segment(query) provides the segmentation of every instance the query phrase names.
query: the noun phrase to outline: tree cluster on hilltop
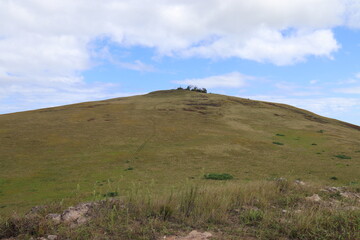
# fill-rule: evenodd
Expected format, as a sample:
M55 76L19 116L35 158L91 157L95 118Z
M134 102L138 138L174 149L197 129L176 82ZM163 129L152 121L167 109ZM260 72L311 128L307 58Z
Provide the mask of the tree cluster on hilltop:
M205 88L200 88L196 86L188 85L190 86L185 87L187 88L178 87L177 90L183 90L192 91L204 93L207 93L207 89Z

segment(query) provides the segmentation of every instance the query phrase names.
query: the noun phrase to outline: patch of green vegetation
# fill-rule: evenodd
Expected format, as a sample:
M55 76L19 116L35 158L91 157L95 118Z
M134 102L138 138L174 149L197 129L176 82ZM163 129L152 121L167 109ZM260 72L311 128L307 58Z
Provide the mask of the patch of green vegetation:
M316 143L312 143L311 145L316 146L317 144Z
M335 155L335 157L342 159L353 159L349 156L345 156L347 155L339 154L341 155Z
M279 145L285 145L283 143L279 142L275 142L277 141L271 143L274 143L272 144Z
M324 133L326 131L322 130L319 130L318 133Z
M277 133L276 136L284 136L286 135L282 134Z
M250 226L257 226L260 224L264 217L264 212L259 209L255 208L256 209L250 209L240 214L240 221L244 223L245 225Z
M339 179L335 176L330 177L331 180L337 180Z
M115 197L119 195L118 192L108 192L105 194L103 194L103 197Z
M360 150L356 150L358 151L355 151L355 153L360 153Z
M224 173L218 174L220 173L207 173L209 174L205 174L204 177L205 179L218 180L228 180L233 179L233 176L230 174Z
M124 170L126 171L130 171L135 169L133 167L129 167Z

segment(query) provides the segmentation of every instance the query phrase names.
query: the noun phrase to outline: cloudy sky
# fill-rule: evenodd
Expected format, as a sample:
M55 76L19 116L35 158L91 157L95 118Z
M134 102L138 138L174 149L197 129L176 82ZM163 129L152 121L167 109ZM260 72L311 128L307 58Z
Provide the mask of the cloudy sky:
M360 125L360 0L354 0L178 0L75 0L0 0L0 114L80 102L146 93L154 90L175 88L189 84L207 88L211 92L262 100L291 104L325 116L339 119Z

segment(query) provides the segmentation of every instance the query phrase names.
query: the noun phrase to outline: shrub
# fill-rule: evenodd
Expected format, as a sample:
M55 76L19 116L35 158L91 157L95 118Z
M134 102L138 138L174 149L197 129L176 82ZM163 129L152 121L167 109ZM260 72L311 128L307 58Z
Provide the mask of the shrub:
M207 173L209 174L205 174L204 177L205 179L218 180L228 180L233 179L233 176L229 174L225 173L220 174L218 173Z
M118 192L109 192L105 194L103 194L103 197L114 197L118 196Z
M276 136L284 136L286 135L282 134L277 133Z
M127 167L129 168L125 169L125 171L130 171L135 169L132 167Z
M240 215L240 221L244 223L246 225L252 226L256 226L260 224L264 217L264 212L258 209L251 209L247 211L246 211Z
M207 89L205 88L200 88L196 86L194 86L190 85L185 88L185 89L181 87L178 87L177 90L181 90L194 91L203 93L207 93Z
M330 177L331 180L337 180L339 179L335 176Z
M285 145L283 143L279 142L273 142L273 144L280 145Z
M351 159L351 157L350 156L346 156L346 155L341 154L339 155L335 155L335 157L342 159Z

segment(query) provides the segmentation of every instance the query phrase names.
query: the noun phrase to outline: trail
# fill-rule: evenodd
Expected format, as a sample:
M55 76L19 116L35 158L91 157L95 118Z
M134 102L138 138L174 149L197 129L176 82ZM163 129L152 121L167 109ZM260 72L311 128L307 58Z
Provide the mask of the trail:
M145 140L135 151L131 159L131 161L134 161L136 157L145 147L149 141L155 137L156 133L156 124L154 118L155 117L151 117L150 121L151 121L152 132ZM156 110L158 105L157 103L154 107L154 110Z

